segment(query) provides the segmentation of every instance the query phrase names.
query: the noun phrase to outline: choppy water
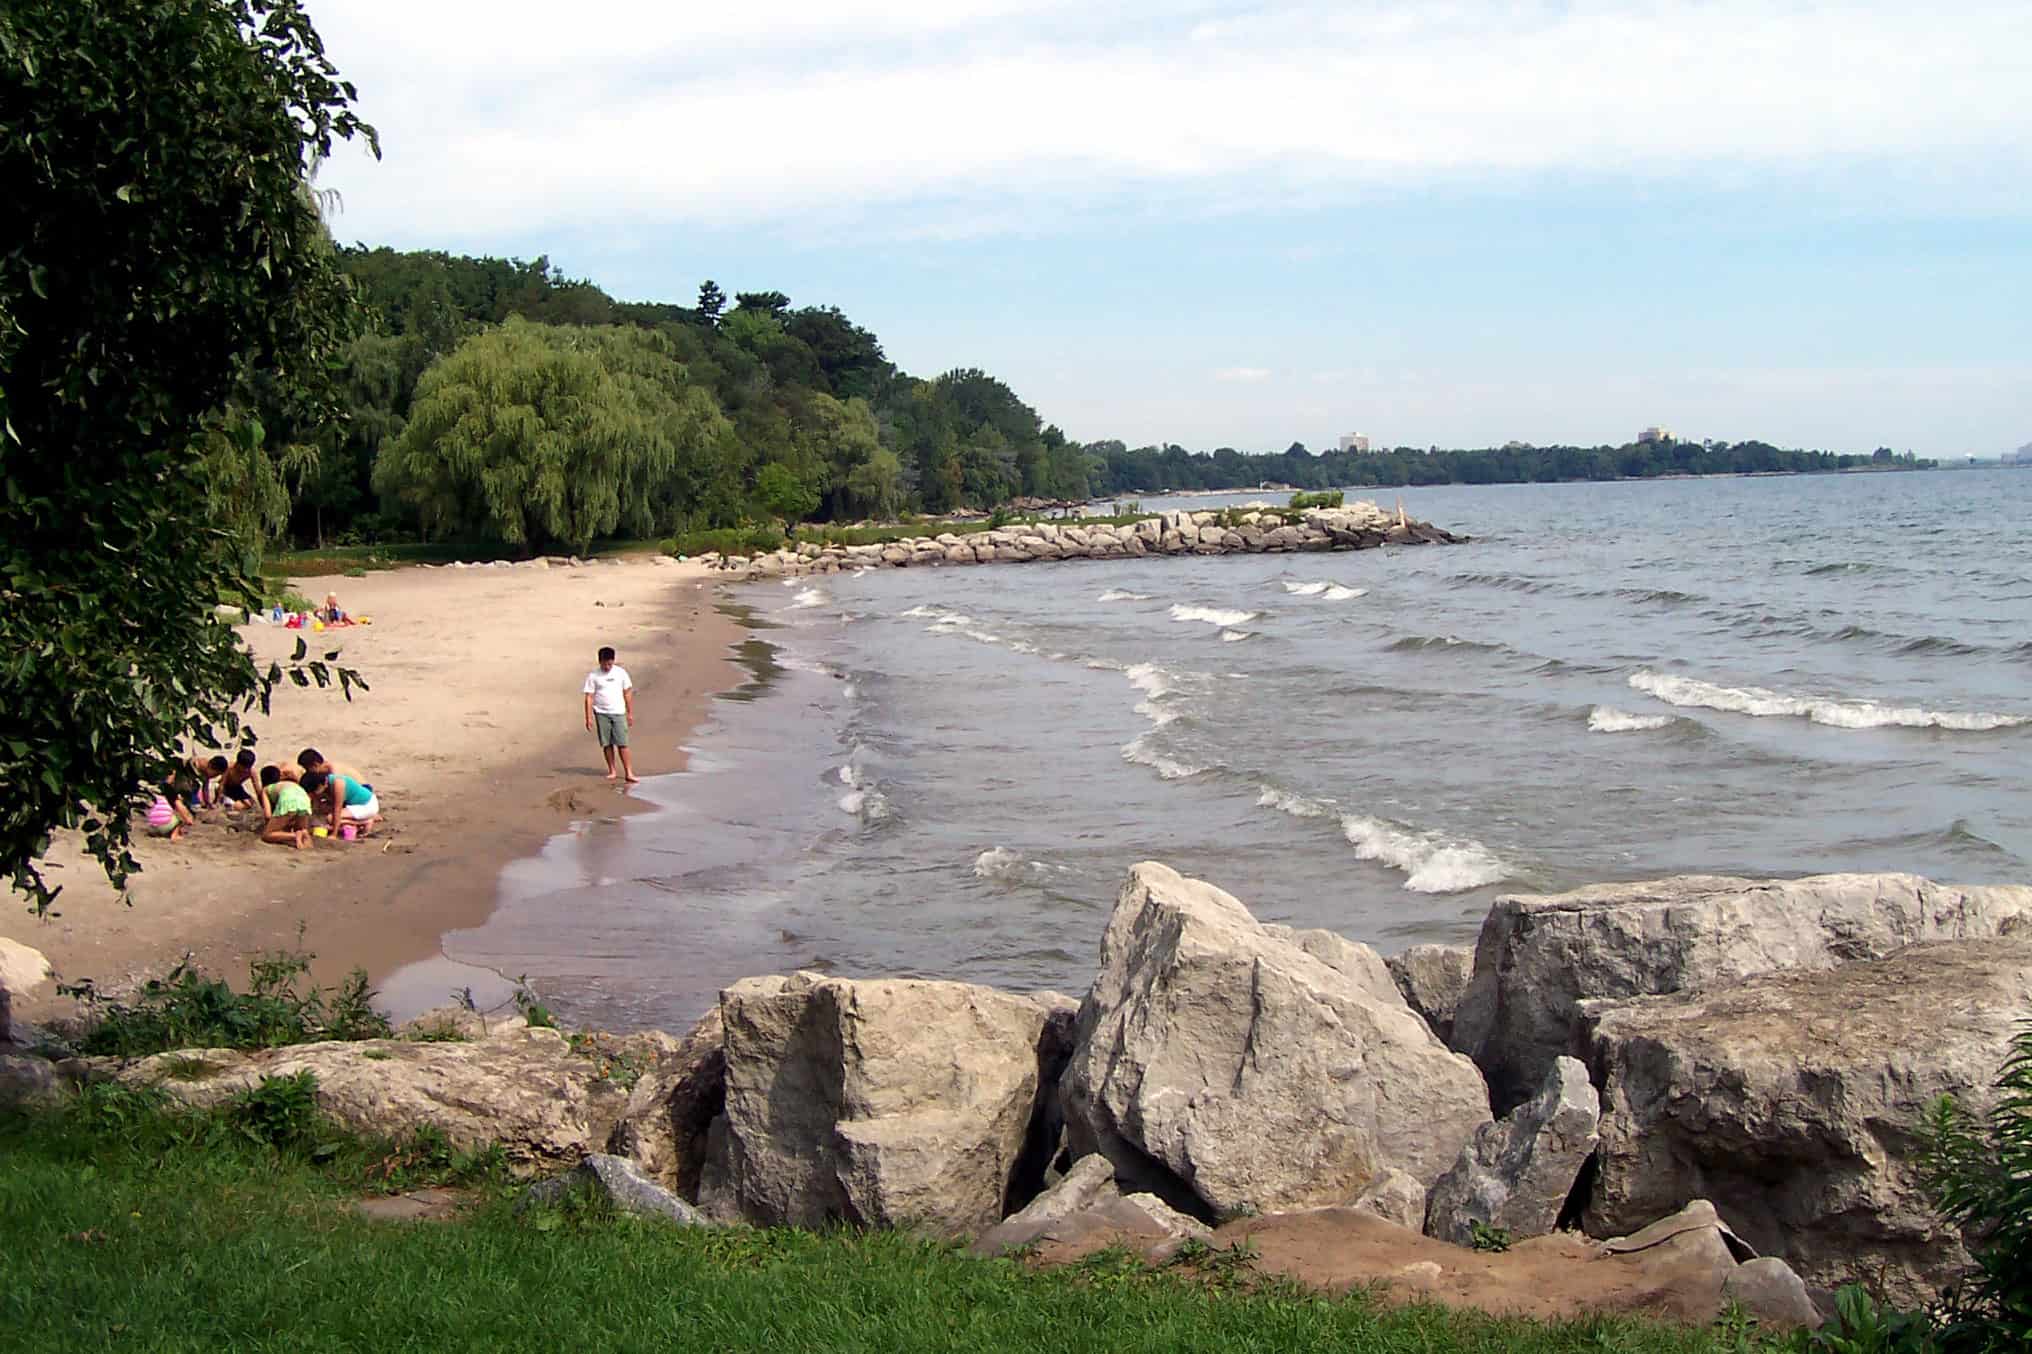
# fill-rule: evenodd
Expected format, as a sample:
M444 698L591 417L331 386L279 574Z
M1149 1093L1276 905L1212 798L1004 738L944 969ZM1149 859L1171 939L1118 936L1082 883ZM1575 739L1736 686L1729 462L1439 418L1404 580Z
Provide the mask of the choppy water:
M885 571L740 589L758 621L757 680L699 733L693 770L654 784L664 812L566 837L507 881L497 922L451 942L453 956L528 974L569 1016L608 1023L682 1025L734 976L803 966L1084 990L1108 906L1127 864L1153 856L1223 885L1265 918L1331 928L1384 947L1471 936L1494 893L1690 871L1766 874L1899 869L1967 882L2032 879L2032 472L1990 472L1406 490L1409 512L1477 538L1474 544L1371 552Z

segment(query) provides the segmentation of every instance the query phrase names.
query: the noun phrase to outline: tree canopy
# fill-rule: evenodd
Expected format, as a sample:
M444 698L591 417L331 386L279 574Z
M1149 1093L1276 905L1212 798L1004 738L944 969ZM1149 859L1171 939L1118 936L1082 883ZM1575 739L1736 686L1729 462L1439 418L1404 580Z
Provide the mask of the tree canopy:
M43 908L53 896L34 865L53 829L76 825L117 884L132 870L127 814L137 785L159 780L181 736L211 743L268 689L214 603L254 596L245 556L219 511L275 516L274 463L263 460L266 430L246 400L255 396L315 423L328 407L329 367L355 333L351 291L307 188L304 168L346 137L374 141L298 0L12 0L0 13L0 263L0 786L0 867Z

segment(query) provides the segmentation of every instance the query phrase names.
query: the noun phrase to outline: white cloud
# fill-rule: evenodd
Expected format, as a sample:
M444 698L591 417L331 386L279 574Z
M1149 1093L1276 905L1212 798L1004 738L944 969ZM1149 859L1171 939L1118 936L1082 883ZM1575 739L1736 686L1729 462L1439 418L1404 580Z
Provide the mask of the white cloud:
M411 242L568 228L616 234L647 225L761 226L833 237L976 234L1063 211L1134 202L1205 211L1276 200L1338 201L1418 183L1532 175L1727 176L1883 166L1922 172L1947 198L2023 181L2032 144L2032 31L2021 0L1973 0L1941 6L1652 0L1648 3L1279 5L1251 8L1144 0L1108 7L998 0L903 5L847 0L742 7L624 1L574 11L517 2L352 0L318 15L329 49L384 137L385 163L343 154L324 173L347 201L341 233Z
M1219 369L1213 373L1213 377L1217 382L1244 384L1257 384L1267 381L1273 374L1270 369L1242 366Z

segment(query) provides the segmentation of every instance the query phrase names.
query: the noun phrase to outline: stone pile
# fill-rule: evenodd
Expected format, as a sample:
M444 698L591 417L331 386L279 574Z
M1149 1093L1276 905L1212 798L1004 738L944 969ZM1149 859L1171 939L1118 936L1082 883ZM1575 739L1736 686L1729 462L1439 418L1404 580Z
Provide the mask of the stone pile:
M1466 539L1387 511L1370 502L1359 501L1340 508L1295 511L1275 508L1215 511L1176 511L1121 525L1028 523L963 534L949 532L881 544L821 546L810 541L756 556L708 554L700 557L708 566L733 572L745 579L832 573L882 567L923 567L1084 559L1119 559L1158 555L1206 555L1357 550L1392 544L1452 544Z
M1336 934L1263 924L1222 890L1148 862L1132 868L1101 939L1099 971L1084 1000L925 980L852 980L807 973L740 980L686 1040L653 1033L611 1040L597 1058L551 1030L438 1015L402 1039L241 1052L194 1050L127 1063L0 1056L0 1102L49 1096L55 1081L114 1076L205 1105L289 1071L315 1071L321 1109L356 1131L383 1136L433 1125L462 1147L498 1140L516 1168L538 1175L611 1153L642 1174L595 1160L588 1181L686 1222L913 1227L995 1249L1128 1243L1159 1257L1196 1238L1233 1239L1271 1219L1315 1219L1321 1236L1403 1237L1419 1271L1454 1273L1457 1248L1507 1236L1545 1256L1681 1258L1692 1313L1738 1298L1780 1324L1812 1319L1808 1301L1861 1274L1907 1305L1933 1298L1969 1263L1963 1237L1929 1205L1918 1164L1928 1107L1942 1094L1984 1111L2013 1030L2032 1017L2032 887L1949 887L1907 875L1840 875L1777 881L1688 877L1497 900L1472 951L1425 946L1391 960ZM611 1076L618 1057L640 1072L628 1087Z

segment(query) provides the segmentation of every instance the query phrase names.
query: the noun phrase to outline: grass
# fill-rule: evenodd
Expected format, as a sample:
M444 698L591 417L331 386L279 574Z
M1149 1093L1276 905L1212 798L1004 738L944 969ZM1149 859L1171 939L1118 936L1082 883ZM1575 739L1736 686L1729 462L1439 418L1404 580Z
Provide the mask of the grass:
M1384 1309L1363 1295L1329 1299L1281 1282L1239 1283L1248 1255L1206 1250L1163 1272L1111 1251L1065 1271L1036 1273L1014 1260L982 1261L908 1235L746 1230L698 1231L615 1218L582 1202L519 1217L500 1172L424 1163L404 1183L453 1178L475 1187L475 1208L453 1223L379 1224L356 1216L346 1201L371 1179L370 1153L354 1147L273 1148L231 1128L226 1116L165 1115L124 1092L115 1115L86 1098L64 1111L0 1121L0 1331L9 1350L269 1351L722 1350L820 1351L1083 1350L1359 1351L1380 1354L1704 1354L1748 1348L1738 1334L1604 1318L1554 1325L1489 1319L1430 1307Z

